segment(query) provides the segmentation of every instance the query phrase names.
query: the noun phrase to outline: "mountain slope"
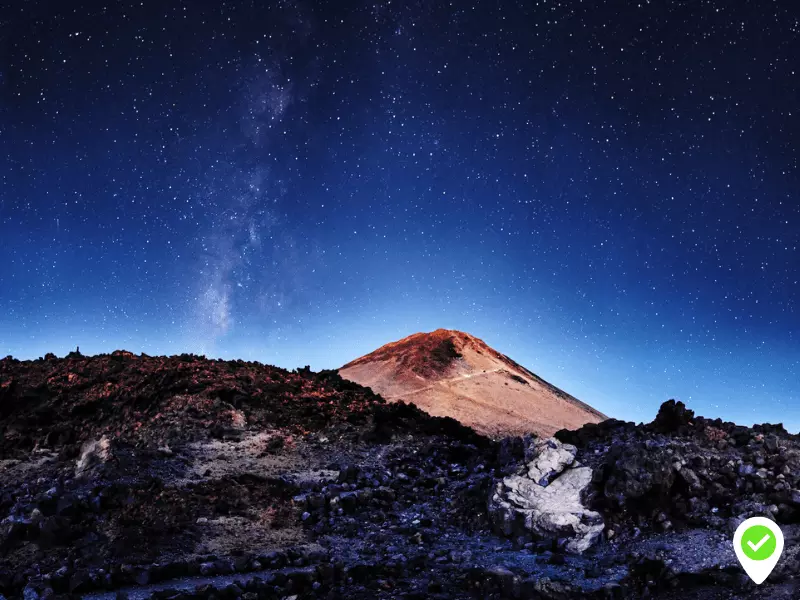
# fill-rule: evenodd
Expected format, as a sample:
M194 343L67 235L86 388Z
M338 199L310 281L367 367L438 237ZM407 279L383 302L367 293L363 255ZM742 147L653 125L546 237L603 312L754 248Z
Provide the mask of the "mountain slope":
M560 429L574 429L586 423L595 423L604 420L606 416L547 382L474 336L460 331L440 329L430 333L418 333L388 344L343 366L339 371L342 377L371 388L389 401L405 400L436 416L450 416L486 435L495 436L515 435L531 432L541 435L550 435Z

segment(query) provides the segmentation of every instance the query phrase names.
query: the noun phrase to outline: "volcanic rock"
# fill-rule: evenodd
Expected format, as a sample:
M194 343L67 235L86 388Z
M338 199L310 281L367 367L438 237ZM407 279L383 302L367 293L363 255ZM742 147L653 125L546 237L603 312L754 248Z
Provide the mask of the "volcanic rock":
M577 450L574 446L563 444L554 438L550 438L541 442L529 443L526 453L526 459L529 455L531 458L527 464L527 477L541 486L547 486L551 479L561 473L567 467L573 464Z
M496 529L504 535L517 537L526 533L536 539L558 539L568 552L583 553L599 539L604 527L601 515L586 508L582 502L582 496L592 480L592 470L574 462L576 448L552 438L535 444L534 457L520 472L496 482L489 499L489 513Z
M331 372L289 371L253 362L212 360L192 355L153 357L118 351L115 355L55 357L34 361L0 360L0 594L8 598L53 597L136 598L465 598L654 598L662 600L797 598L800 558L800 439L777 424L746 427L700 417L675 402L665 405L655 422L644 425L608 420L558 432L553 441L528 435L494 441L449 418L433 417L402 401L387 403L372 392ZM782 559L766 583L749 586L730 546L731 533L744 518L766 514L782 527L787 542ZM446 350L421 371L424 376L457 359ZM607 542L590 544L601 529Z
M80 476L96 466L106 463L111 457L111 444L109 439L105 435L98 440L90 440L83 444L80 455L75 468L75 475Z
M694 412L687 409L683 402L670 400L661 405L655 420L653 421L652 426L656 431L663 433L677 432L681 427L689 425L694 416Z

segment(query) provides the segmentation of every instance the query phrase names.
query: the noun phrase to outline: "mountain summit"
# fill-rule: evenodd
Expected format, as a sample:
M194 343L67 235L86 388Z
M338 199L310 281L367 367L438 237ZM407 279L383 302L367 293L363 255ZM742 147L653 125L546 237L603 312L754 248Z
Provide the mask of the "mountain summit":
M342 377L371 388L388 400L412 402L433 416L450 416L484 434L495 437L532 432L546 437L561 429L575 429L587 423L595 423L605 420L606 416L544 380L472 335L456 330L439 329L429 333L418 333L388 344L343 366L339 371Z

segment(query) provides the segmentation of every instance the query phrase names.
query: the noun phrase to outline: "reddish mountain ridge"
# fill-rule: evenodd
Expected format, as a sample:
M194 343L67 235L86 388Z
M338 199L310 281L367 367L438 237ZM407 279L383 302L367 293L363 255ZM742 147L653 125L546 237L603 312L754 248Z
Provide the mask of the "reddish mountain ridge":
M418 333L388 344L341 367L338 371L342 377L371 388L389 401L404 400L415 404L432 415L452 417L483 434L495 437L528 433L547 436L561 429L575 429L587 423L596 423L607 419L605 415L549 383L471 334L453 330L439 329L430 333Z

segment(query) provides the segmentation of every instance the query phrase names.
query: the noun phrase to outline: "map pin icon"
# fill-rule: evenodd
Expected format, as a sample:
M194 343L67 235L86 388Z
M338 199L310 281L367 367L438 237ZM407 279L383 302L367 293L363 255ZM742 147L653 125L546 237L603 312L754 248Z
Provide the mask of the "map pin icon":
M778 525L770 519L763 517L754 517L746 520L739 525L735 532L733 541L735 554L746 573L758 585L765 581L776 565L782 553L784 546L784 540L782 532Z

